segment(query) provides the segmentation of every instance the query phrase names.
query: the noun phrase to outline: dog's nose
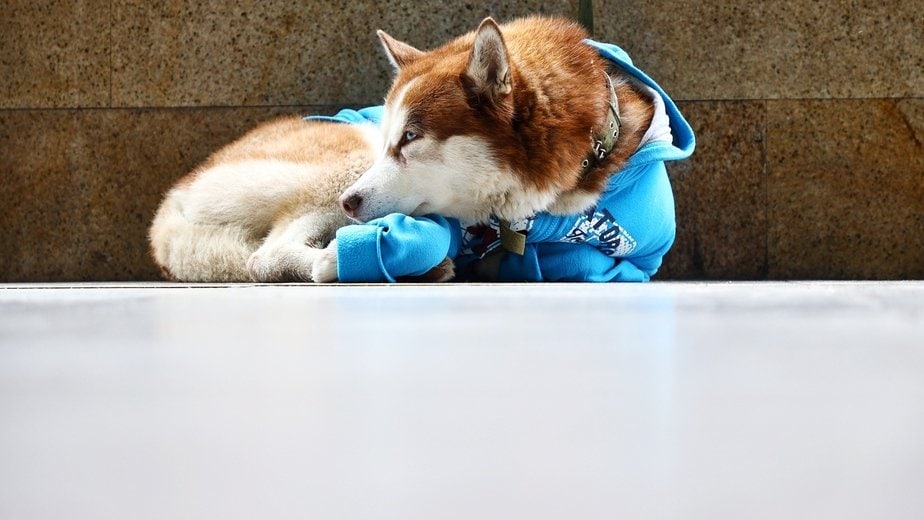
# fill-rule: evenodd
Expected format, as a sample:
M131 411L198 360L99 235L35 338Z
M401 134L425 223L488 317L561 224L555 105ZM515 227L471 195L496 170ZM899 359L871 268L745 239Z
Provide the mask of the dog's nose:
M340 197L339 202L342 209L349 217L355 217L361 205L363 200L362 196L356 193L351 194L344 194Z

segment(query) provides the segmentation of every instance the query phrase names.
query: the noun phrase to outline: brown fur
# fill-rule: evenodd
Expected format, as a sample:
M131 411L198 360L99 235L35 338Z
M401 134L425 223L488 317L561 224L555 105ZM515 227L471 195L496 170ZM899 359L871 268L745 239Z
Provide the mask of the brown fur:
M493 152L501 163L514 166L515 172L539 190L601 192L612 172L619 170L638 145L651 121L653 110L651 101L631 83L614 75L624 125L617 146L609 157L581 179L581 164L592 146L592 137L602 129L607 119L609 92L603 76L609 64L592 48L581 42L588 36L580 26L560 18L532 17L500 26L509 56L512 93L495 100L483 99L471 92L466 83L464 72L471 54L475 33L469 33L436 49L412 58L404 63L389 93L389 100L413 79L418 80L405 95L404 105L410 108L408 120L420 130L443 140L454 135L479 135L493 145Z

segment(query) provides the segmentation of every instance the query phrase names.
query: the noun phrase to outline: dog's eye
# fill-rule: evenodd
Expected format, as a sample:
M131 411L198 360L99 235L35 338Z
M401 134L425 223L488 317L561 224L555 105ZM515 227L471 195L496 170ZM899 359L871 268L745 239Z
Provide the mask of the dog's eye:
M412 131L408 130L405 134L404 137L406 142L410 142L418 138L418 134Z

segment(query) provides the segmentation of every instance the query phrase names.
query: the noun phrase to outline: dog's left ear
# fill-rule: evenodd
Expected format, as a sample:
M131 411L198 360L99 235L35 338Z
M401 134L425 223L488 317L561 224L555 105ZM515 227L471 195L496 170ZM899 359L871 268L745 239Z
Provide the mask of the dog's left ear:
M414 61L425 53L410 45L393 38L382 30L378 30L377 34L382 44L386 54L390 62L397 71Z
M512 90L508 52L503 37L497 24L492 18L488 17L481 23L476 32L475 39L466 69L461 78L464 85L474 99L481 101L487 100L495 104L504 96L510 94Z

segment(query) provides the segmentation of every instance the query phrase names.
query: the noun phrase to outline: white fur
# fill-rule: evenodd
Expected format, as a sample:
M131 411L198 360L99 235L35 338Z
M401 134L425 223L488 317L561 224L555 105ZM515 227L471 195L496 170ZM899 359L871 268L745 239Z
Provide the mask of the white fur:
M383 156L388 147L397 145L402 138L405 132L407 124L407 110L404 104L404 100L407 93L418 80L415 78L407 83L395 96L393 102L386 105L382 123L381 136L383 140L383 145L380 149Z
M381 130L377 126L370 124L360 124L356 125L353 125L356 130L359 131L363 138L368 144L369 148L377 152L381 151L384 146L384 139Z
M573 215L587 210L595 205L600 197L600 193L593 193L580 190L575 190L563 194L549 206L547 211L554 215Z
M315 282L322 283L328 283L337 281L338 277L338 267L337 242L334 238L327 247L320 251L318 255L316 256L312 265L312 277Z
M244 162L218 165L201 173L187 189L176 190L175 195L183 201L184 215L195 222L218 224L233 222L249 227L259 227L269 221L279 206L296 197L306 183L317 182L323 174L319 167L274 160L253 160Z
M492 214L505 219L525 218L545 209L555 198L555 194L528 187L515 175L492 157L489 144L482 139L472 136L454 136L441 142L431 138L423 137L405 146L406 162L404 166L392 156L382 156L343 196L357 194L364 200L356 219L364 222L393 213L402 213L417 216L432 213L458 218L467 222L485 222Z

